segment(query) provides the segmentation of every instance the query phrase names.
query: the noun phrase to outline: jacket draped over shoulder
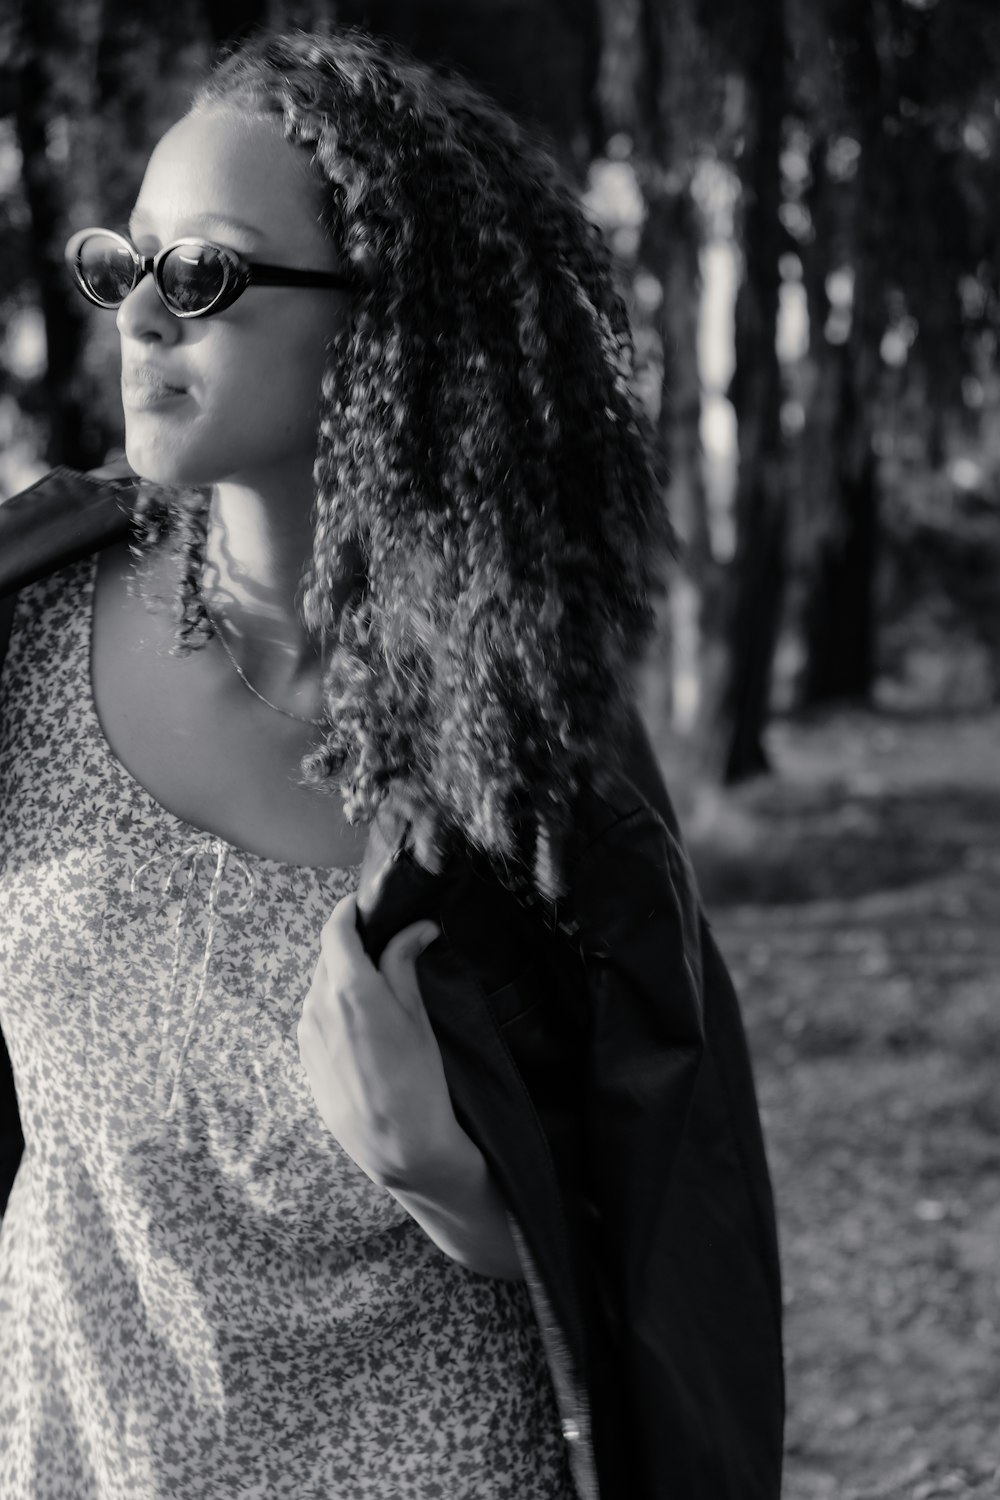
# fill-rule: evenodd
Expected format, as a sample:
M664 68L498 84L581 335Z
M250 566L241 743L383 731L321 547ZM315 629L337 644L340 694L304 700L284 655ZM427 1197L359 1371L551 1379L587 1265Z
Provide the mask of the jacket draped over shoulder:
M407 848L405 827L380 816L370 839L359 890L359 923L373 959L400 926L429 915L443 934L418 960L420 987L443 1054L457 1114L490 1163L525 1249L526 1274L535 1297L580 1495L649 1500L676 1493L688 1500L777 1500L780 1488L783 1405L780 1281L773 1207L749 1060L735 994L699 904L694 878L658 775L665 816L624 776L580 798L567 895L555 910L526 907L491 877L473 854L454 859L437 875L420 868Z

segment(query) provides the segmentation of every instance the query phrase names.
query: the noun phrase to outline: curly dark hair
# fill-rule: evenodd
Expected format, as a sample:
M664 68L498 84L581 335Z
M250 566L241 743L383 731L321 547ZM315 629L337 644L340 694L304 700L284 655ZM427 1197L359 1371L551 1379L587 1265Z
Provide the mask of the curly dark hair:
M349 324L332 346L323 384L315 478L314 551L303 581L301 608L306 629L334 647L324 686L330 728L302 764L306 779L339 787L350 823L368 822L391 789L412 829L416 856L432 866L457 838L486 856L509 887L550 900L562 893L560 854L581 784L615 762L632 696L632 671L649 632L671 534L640 409L631 388L633 342L605 247L551 158L523 129L465 81L424 67L388 44L353 30L331 35L262 35L225 57L195 97L194 108L229 107L278 120L287 139L309 153L324 207L324 224L359 283ZM152 495L138 506L142 548L169 528L183 557L175 651L193 649L212 633L199 593L208 498ZM333 611L334 583L360 548L366 576L339 615Z

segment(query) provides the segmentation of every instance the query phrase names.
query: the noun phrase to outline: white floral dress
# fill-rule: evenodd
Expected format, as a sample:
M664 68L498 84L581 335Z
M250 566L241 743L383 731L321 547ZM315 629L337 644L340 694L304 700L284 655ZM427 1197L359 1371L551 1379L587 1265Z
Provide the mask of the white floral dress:
M299 1059L296 1029L324 920L356 880L356 870L300 868L245 852L168 814L112 755L96 715L88 670L95 563L91 558L21 592L0 690L0 1018L14 1069L27 1147L0 1231L0 1500L220 1500L365 1500L567 1500L572 1493L548 1374L524 1286L472 1275L442 1254L388 1193L376 1187L344 1153L319 1118Z

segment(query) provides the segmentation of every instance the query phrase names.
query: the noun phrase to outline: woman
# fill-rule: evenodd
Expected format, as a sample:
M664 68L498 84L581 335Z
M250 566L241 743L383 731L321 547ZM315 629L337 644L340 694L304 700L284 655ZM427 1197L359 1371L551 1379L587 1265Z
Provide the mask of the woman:
M147 483L136 502L137 534L20 592L3 681L0 994L27 1144L0 1238L1 1496L591 1497L776 1496L780 1463L780 1318L770 1197L739 1019L629 697L629 671L645 637L664 527L628 383L629 336L600 245L546 158L476 93L357 35L261 39L226 60L152 154L126 237L96 229L73 236L67 258L85 296L118 312L128 461Z

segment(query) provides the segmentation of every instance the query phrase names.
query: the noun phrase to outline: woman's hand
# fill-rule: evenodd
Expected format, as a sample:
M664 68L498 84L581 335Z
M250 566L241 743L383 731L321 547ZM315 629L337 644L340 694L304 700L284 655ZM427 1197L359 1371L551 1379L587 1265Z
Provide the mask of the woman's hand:
M504 1207L481 1153L455 1118L438 1046L419 992L415 967L417 955L440 934L432 922L419 922L404 929L389 940L377 969L366 954L356 926L356 898L351 894L339 902L323 928L320 955L298 1027L299 1054L320 1115L340 1144L373 1181L389 1190L447 1255L484 1274L515 1277L521 1274Z

